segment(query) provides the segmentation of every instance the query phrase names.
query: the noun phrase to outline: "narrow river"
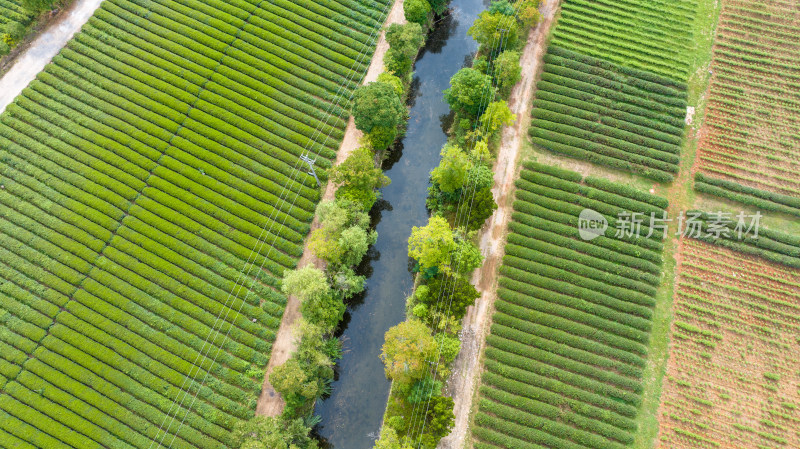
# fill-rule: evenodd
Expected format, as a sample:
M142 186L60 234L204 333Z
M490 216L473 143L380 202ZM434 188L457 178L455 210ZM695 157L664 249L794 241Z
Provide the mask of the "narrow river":
M360 270L368 277L366 293L349 305L343 326L344 356L338 363L332 396L316 405L316 412L323 418L317 429L327 448L344 449L370 449L377 437L388 396L390 383L385 376L379 356L385 331L405 319L405 297L411 293L413 280L407 255L407 241L412 227L424 225L428 218L425 201L429 184L428 173L440 162L439 152L447 137L444 131L449 125L449 107L442 99L442 91L448 87L451 76L470 61L478 44L466 33L478 13L488 7L489 0L452 0L451 5L452 12L438 23L416 63L410 102L410 119L407 133L400 146L383 167L393 183L382 190L382 198L373 211L373 221L380 237Z

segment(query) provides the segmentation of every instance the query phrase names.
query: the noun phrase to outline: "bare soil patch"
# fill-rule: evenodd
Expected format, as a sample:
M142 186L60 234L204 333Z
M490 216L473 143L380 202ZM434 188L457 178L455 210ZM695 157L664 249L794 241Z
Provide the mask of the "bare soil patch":
M691 239L683 241L682 267L677 282L670 353L659 415L661 428L657 447L673 449L707 447L746 449L781 447L800 447L800 435L797 431L800 415L796 409L800 404L800 360L796 356L800 347L800 324L798 320L800 271Z

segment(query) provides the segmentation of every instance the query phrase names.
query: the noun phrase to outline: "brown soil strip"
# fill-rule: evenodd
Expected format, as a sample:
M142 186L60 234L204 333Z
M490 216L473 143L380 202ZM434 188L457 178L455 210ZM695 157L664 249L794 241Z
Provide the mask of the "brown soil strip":
M514 183L518 175L517 165L521 147L530 123L530 112L535 83L541 71L543 57L546 49L546 40L558 6L559 0L549 0L541 6L542 19L535 29L531 31L521 56L522 78L510 93L509 106L517 116L516 122L502 130L502 141L494 168L495 178L494 196L499 206L480 235L480 249L485 258L484 265L473 274L473 282L481 295L474 306L468 308L461 333L461 351L453 364L452 374L446 388L446 394L454 398L455 426L449 435L441 440L438 449L460 449L467 446L473 396L478 385L481 366L480 361L489 327L493 302L496 296L498 269L502 261L507 230L512 210Z
M262 391L257 404L256 415L267 416L278 416L284 408L284 402L269 382L269 375L274 369L287 361L296 349L296 342L293 333L293 324L301 316L299 299L290 296L272 347L270 359L266 369ZM358 145L364 133L355 128L354 119L350 117L344 137L337 155L336 164L342 163ZM376 80L378 76L383 70L384 62L384 56L389 47L385 37L385 33L381 32L371 63L363 82L365 84ZM403 0L396 0L384 23L385 27L394 23L406 23L403 11ZM306 245L297 267L301 267L312 264L319 268L323 267L324 263L313 255ZM336 186L329 182L322 197L322 201L333 199ZM312 231L320 226L316 217L311 226Z

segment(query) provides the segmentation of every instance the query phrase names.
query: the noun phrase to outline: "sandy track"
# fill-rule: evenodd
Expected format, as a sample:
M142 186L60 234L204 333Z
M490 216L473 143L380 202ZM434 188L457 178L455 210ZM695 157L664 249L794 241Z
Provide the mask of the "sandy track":
M488 330L497 282L497 271L502 261L506 233L512 210L514 182L517 176L517 164L522 141L527 133L530 121L530 110L535 82L541 70L546 41L559 1L551 0L541 6L542 20L530 34L521 56L522 78L510 93L509 106L517 116L516 122L502 130L502 142L494 168L495 178L494 196L498 204L498 208L490 219L489 225L480 232L480 249L485 258L484 264L473 274L473 283L481 294L474 306L469 307L463 321L461 336L462 349L453 364L453 373L447 384L446 394L454 398L455 426L449 435L440 441L438 449L459 449L470 446L468 435L473 397L479 380L484 341Z
M269 382L269 375L276 367L285 363L295 351L297 345L293 333L293 325L300 316L300 304L296 297L289 297L271 352L271 356L266 369L262 391L257 404L256 414L264 416L276 416L280 414L285 406L282 399ZM363 133L355 128L354 119L350 117L343 140L337 153L336 164L342 163L358 146ZM363 83L366 84L376 80L378 76L383 70L383 62L385 53L389 49L389 45L385 38L385 33L381 32L375 51ZM396 0L385 21L384 26L396 23L406 23L403 11L403 0ZM298 268L310 264L323 269L324 263L313 255L307 246L298 264ZM336 188L332 183L328 183L321 200L328 200L333 199ZM316 216L311 226L312 230L317 229L319 225Z

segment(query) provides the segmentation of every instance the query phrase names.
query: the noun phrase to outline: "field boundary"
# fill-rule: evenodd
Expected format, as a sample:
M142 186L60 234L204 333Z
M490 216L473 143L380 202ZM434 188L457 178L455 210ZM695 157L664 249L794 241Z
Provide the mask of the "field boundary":
M513 113L517 115L517 122L512 126L504 127L501 136L502 144L493 170L495 174L495 187L491 190L499 206L490 219L488 227L481 231L479 238L481 252L485 258L482 267L475 272L471 281L481 294L474 306L470 306L462 322L463 326L460 336L462 349L453 363L452 374L446 387L447 394L454 399L455 424L450 434L442 439L438 445L438 449L460 449L467 446L474 398L480 377L481 361L487 330L491 320L499 267L502 258L515 189L514 182L518 175L522 141L525 137L530 119L530 106L542 66L542 62L550 30L559 9L560 0L549 0L543 3L542 19L530 33L520 61L523 68L523 77L513 89L509 101Z
M277 416L283 411L284 403L280 395L269 382L269 376L275 368L284 364L298 348L293 334L294 322L301 317L299 300L293 296L289 296L272 348L270 358L265 370L264 380L261 393L257 402L256 415L261 416ZM350 116L343 140L337 153L335 164L343 162L358 146L363 134L360 130L356 129L353 117ZM384 57L389 45L385 38L385 28L380 34L372 59L362 84L366 84L376 80L379 74L383 71ZM404 0L395 0L384 22L383 28L394 23L401 24L406 23L403 8ZM308 246L308 237L306 237L303 253L296 267L301 268L309 264L321 269L324 265L324 261L315 256ZM320 201L333 200L336 189L336 185L329 180ZM308 235L320 227L319 218L315 215Z

